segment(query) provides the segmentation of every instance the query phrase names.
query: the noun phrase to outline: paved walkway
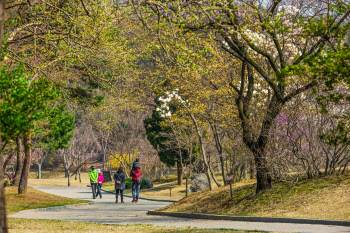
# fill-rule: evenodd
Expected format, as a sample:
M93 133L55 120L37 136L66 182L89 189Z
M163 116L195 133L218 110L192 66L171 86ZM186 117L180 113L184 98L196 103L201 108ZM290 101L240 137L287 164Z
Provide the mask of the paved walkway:
M164 202L140 200L138 204L131 203L131 198L125 197L124 204L118 203L114 203L115 199L114 195L109 193L103 193L103 198L92 200L91 188L85 187L34 187L42 191L53 194L78 199L95 201L95 205L88 205L57 209L56 210L21 212L11 215L11 217L22 218L51 219L90 222L109 224L150 224L160 226L186 227L188 226L202 228L220 228L233 229L256 230L279 232L313 232L317 233L350 232L350 227L321 225L301 224L271 223L246 222L193 219L158 216L152 216L146 215L147 211L163 207L170 203Z

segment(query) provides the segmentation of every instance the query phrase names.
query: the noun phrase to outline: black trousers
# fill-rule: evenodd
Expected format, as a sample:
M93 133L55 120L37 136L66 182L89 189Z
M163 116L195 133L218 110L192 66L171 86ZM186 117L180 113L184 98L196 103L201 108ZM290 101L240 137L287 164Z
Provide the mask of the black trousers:
M91 185L93 197L96 197L96 195L97 183L91 183Z
M118 199L119 191L121 196L121 201L123 201L123 190L119 189L116 189L116 199Z

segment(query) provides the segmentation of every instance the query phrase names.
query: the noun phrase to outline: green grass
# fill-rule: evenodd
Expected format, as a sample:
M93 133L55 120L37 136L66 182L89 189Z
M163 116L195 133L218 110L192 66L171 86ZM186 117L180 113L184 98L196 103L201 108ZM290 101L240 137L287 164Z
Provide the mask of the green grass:
M86 203L89 201L80 200L69 198L62 197L42 192L32 188L28 187L26 193L22 195L17 194L17 187L8 187L5 189L7 209L7 213L16 212L29 209L33 209L49 207L58 206L70 205L75 204Z
M198 193L183 199L160 210L164 211L206 213L215 214L245 216L289 217L322 219L343 220L350 221L350 174L345 175L331 176L314 179L301 179L295 186L291 187L291 184L283 182L275 182L273 189L257 195L255 193L256 184L247 184L240 187L235 186L233 200L230 199L230 194L229 187L224 187L216 189L210 192L208 191Z
M189 232L194 233L226 233L233 232L237 233L254 232L264 232L262 231L246 231L238 230L216 229L205 229L185 227L181 228L177 227L168 227L148 225L108 225L91 223L73 222L62 221L54 220L45 220L23 219L15 219L9 218L9 232L14 233L50 233L59 232L82 233L94 233L98 232L105 233L113 233L111 232L126 233L134 232L138 233L142 232L149 233L159 233L163 232L180 233L185 233Z

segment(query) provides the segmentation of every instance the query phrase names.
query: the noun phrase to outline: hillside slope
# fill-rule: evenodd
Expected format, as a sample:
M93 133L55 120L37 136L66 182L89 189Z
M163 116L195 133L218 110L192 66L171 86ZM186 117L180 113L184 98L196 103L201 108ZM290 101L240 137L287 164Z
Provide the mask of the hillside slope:
M311 180L307 179L300 180L295 186L291 188L289 183L279 182L275 183L273 189L255 196L255 184L249 184L234 188L234 198L230 201L230 193L229 186L216 189L210 192L208 191L198 193L182 199L164 208L160 209L161 211L178 212L208 213L212 214L246 216L257 216L299 218L325 219L350 221L350 174L324 177Z

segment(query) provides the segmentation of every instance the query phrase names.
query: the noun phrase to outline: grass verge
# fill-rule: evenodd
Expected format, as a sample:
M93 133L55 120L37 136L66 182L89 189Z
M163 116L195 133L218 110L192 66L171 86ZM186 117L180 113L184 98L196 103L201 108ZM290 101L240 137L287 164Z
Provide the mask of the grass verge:
M201 192L183 199L159 210L173 212L200 213L227 215L248 216L282 217L295 218L342 220L350 221L350 174L345 175L331 176L314 179L304 179L300 181L292 188L290 184L282 182L278 182L274 184L274 188L258 195L255 194L255 184L248 184L234 188L233 200L230 200L230 192L229 187L223 187L210 191Z
M10 218L9 221L9 233L49 233L58 232L81 233L93 233L97 232L110 233L114 232L123 233L137 232L153 233L164 232L183 233L187 232L196 233L220 233L233 232L237 233L254 232L262 232L260 231L243 231L231 230L209 229L192 228L186 227L187 228L164 227L148 225L109 225L90 223L72 222L53 220L20 219Z
M35 189L28 187L26 194L21 195L17 193L17 187L6 187L5 189L7 209L7 213L16 212L23 210L59 206L86 203L87 201L68 198L57 196L39 191Z

